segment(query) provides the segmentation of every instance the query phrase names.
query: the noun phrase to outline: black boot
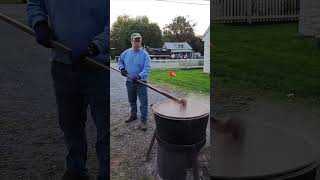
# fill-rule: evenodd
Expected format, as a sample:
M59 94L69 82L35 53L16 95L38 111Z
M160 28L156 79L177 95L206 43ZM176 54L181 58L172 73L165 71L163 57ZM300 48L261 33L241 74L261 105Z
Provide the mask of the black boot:
M134 121L138 119L136 118L130 117L129 119L125 121L125 123L129 123Z

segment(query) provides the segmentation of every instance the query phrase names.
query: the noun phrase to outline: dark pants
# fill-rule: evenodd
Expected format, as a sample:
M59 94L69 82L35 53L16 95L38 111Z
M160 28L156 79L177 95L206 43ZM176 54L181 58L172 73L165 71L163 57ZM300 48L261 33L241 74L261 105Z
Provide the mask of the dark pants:
M87 107L90 106L91 114L97 130L96 152L99 163L99 178L105 180L109 175L110 146L109 137L110 133L109 129L110 125L110 108L109 104L110 100L109 93L109 71L91 71L79 65L67 65L56 62L52 62L51 70L57 103L60 127L64 133L64 137L67 150L66 159L66 166L69 171L83 175L87 174L86 162L87 160L87 141L85 128L87 117Z
M140 103L141 121L142 122L146 122L148 118L148 102L147 87L139 83L134 82L130 81L126 81L127 90L129 103L130 103L131 111L131 117L133 118L137 118L137 96L139 99Z

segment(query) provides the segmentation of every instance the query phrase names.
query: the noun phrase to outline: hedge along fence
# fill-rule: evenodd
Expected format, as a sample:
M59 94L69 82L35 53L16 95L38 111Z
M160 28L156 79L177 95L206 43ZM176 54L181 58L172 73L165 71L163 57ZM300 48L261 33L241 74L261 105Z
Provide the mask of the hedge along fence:
M299 19L300 4L300 0L211 0L211 18L214 23L247 23L258 22L281 21L298 21Z

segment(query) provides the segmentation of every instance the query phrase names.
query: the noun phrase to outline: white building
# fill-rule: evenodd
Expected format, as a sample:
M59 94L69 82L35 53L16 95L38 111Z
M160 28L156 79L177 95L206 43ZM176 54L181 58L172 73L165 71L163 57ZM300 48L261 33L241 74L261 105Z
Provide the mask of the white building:
M185 59L190 58L192 56L193 50L191 46L186 42L165 42L162 48L165 49L171 50L171 55L176 59L181 59L179 58Z
M319 36L320 34L320 0L301 0L300 3L300 14L299 27L299 31L302 35L307 36Z
M204 63L203 72L208 73L210 73L210 25L202 37L202 39L204 42Z

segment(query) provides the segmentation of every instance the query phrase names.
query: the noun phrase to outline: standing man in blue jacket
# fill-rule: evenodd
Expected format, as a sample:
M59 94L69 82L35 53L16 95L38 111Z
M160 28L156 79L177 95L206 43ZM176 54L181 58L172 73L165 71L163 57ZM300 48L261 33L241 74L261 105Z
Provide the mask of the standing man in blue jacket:
M87 107L90 106L91 114L97 130L96 152L99 163L99 169L98 180L104 180L109 179L109 117L109 71L98 71L88 67L88 63L84 63L86 57L90 57L104 64L108 64L109 42L109 1L102 0L30 0L27 5L27 10L30 26L34 29L37 42L47 48L51 48L51 71L55 93L60 127L64 134L64 138L66 146L66 171L62 178L64 180L85 180L89 179L88 171L86 166L87 156L87 142L85 129L87 117ZM70 53L60 49L51 47L50 40L55 40L69 47L73 51Z
M145 81L146 82L148 78L148 74L151 72L150 58L149 54L143 49L141 48L142 38L139 33L133 33L131 36L131 41L132 47L124 51L120 56L118 63L118 65L122 75L125 76L129 75L132 79L128 77L126 83L129 103L131 108L131 114L129 118L124 122L129 123L137 120L137 96L140 100L141 122L138 128L144 131L147 130L148 108L148 100L147 87L137 82L137 80Z

